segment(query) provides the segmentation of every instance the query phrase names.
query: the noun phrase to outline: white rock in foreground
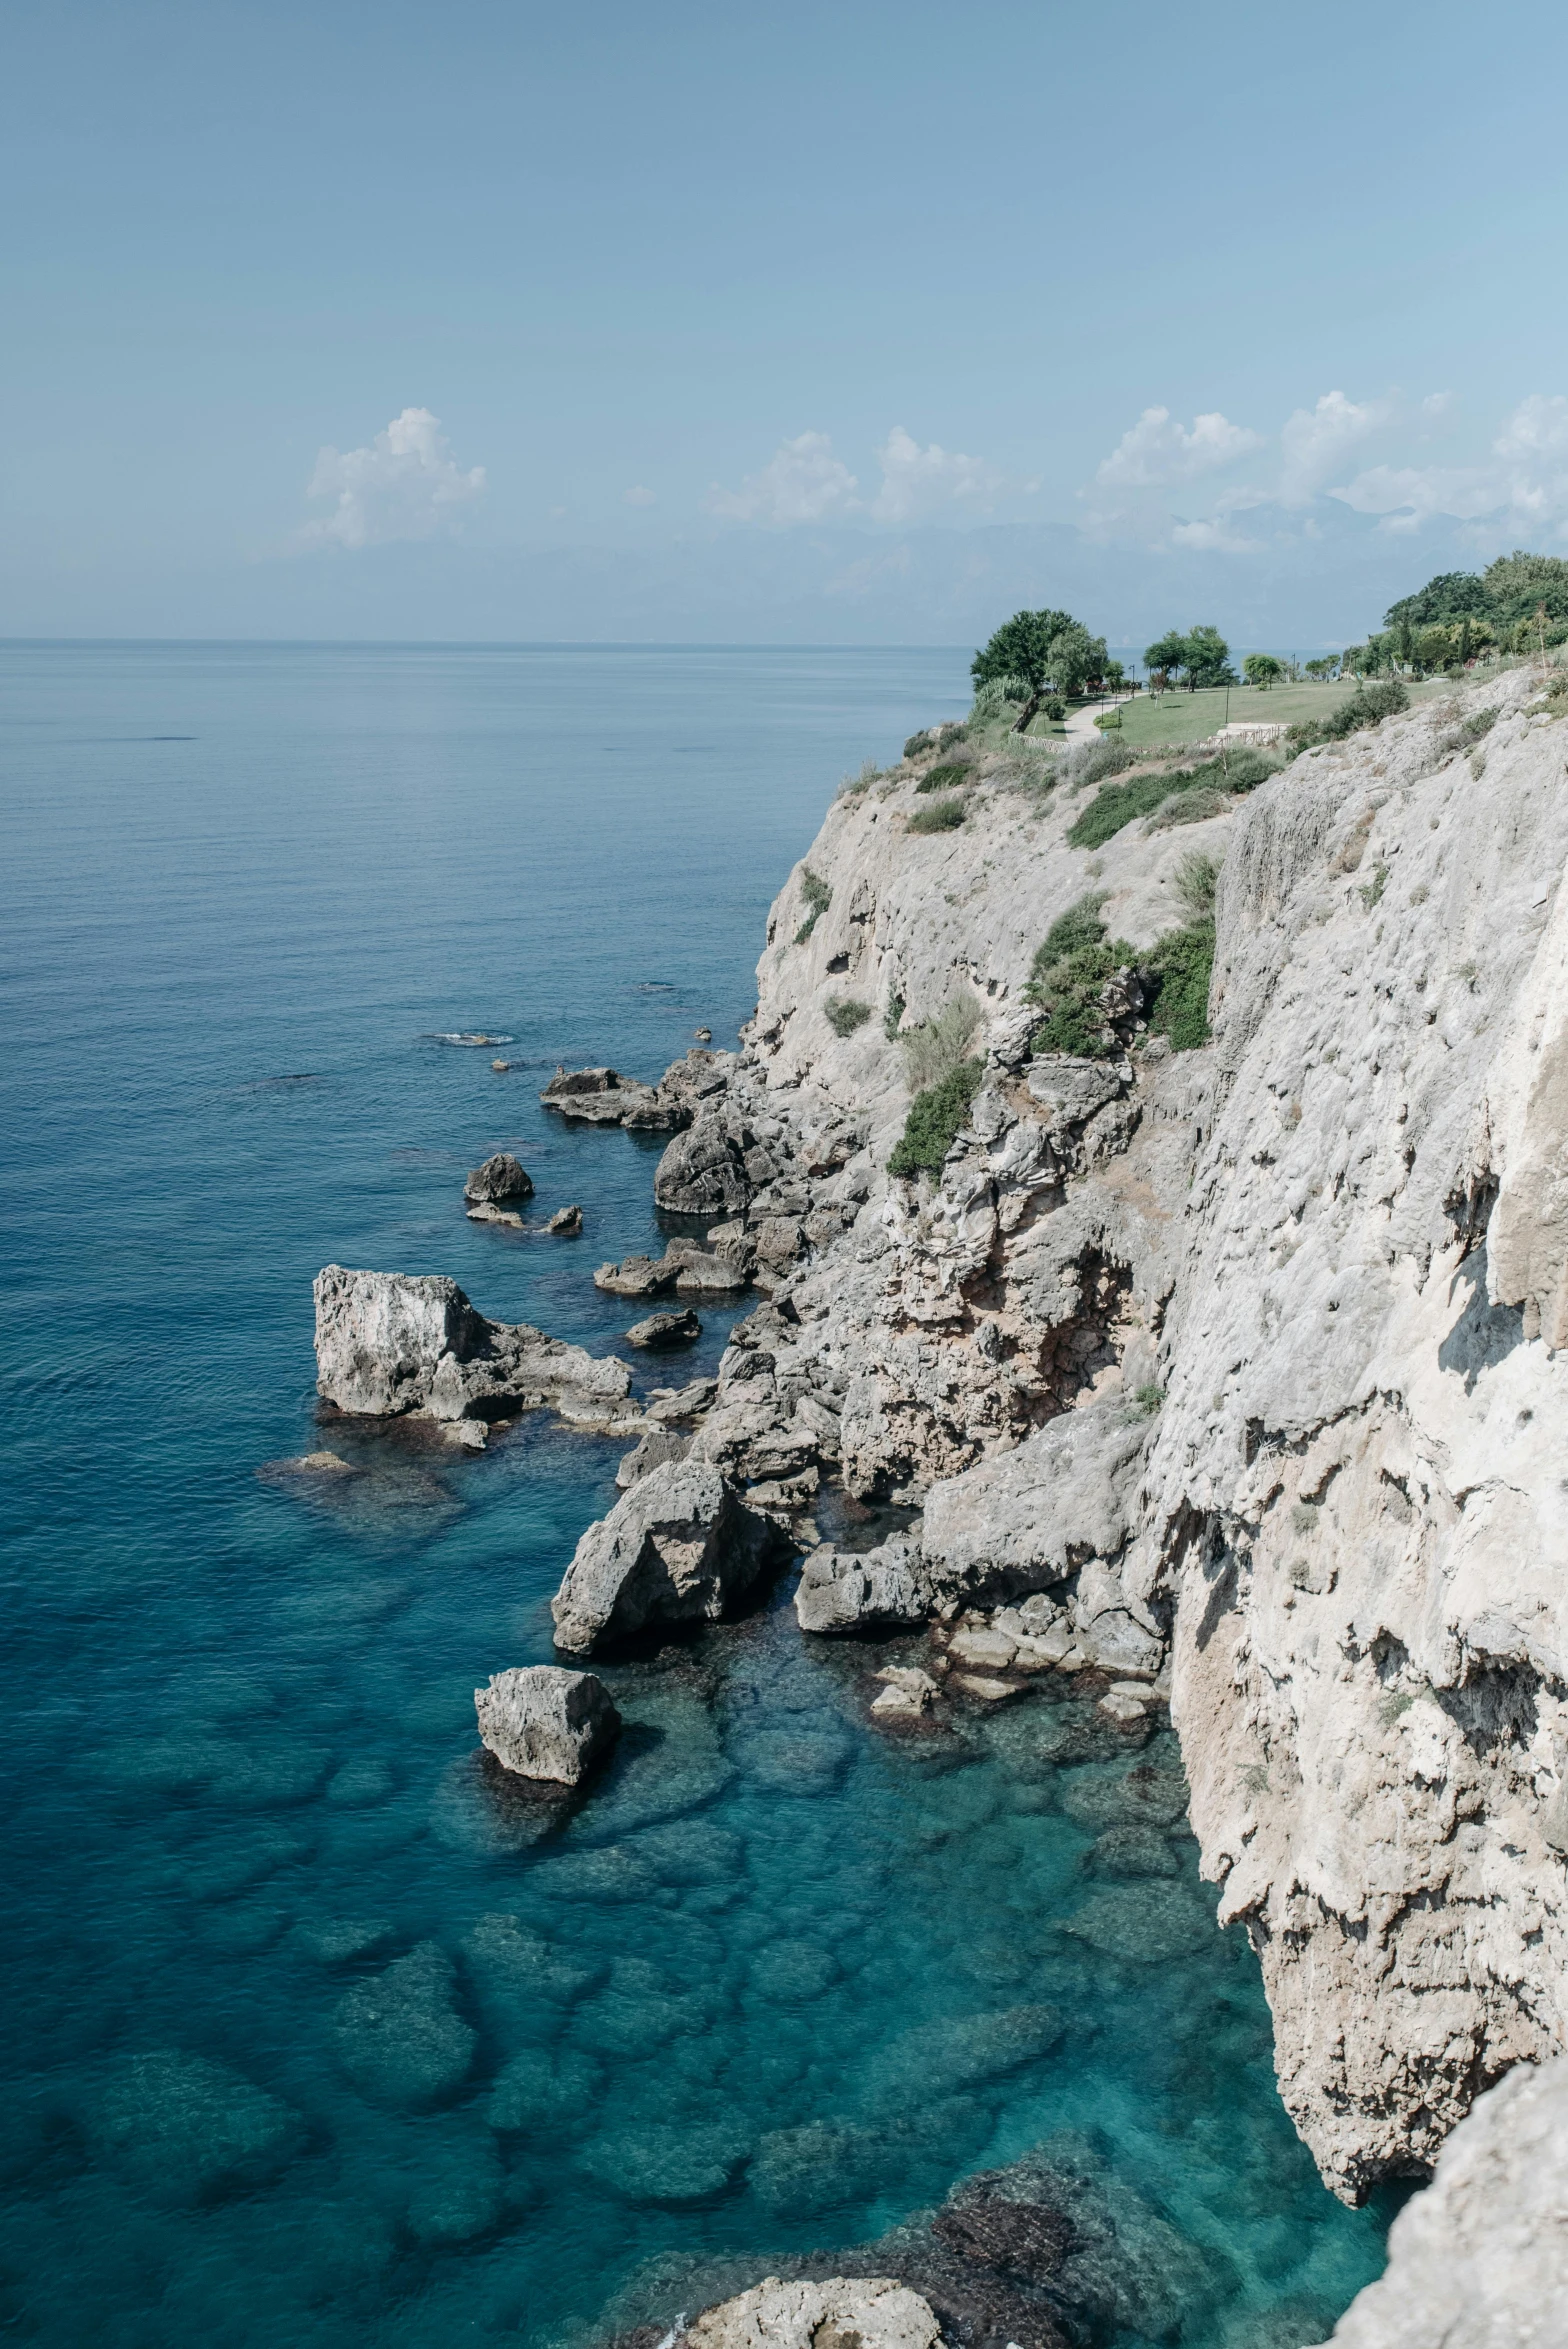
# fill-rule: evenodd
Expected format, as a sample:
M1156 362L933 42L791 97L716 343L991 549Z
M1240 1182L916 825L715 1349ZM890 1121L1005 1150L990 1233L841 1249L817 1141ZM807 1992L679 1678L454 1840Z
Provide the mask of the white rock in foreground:
M601 1757L619 1732L621 1716L596 1675L549 1666L507 1669L493 1676L486 1687L474 1692L481 1740L506 1770L530 1778L576 1786Z
M1408 2204L1393 2224L1388 2271L1359 2295L1332 2335L1340 2349L1556 2349L1568 2339L1568 2061L1559 2059L1538 2070L1523 2064L1478 2101L1447 2142L1431 2185Z
M530 1326L490 1322L475 1309L458 1285L445 1276L412 1276L329 1266L314 1281L318 1392L345 1413L381 1417L415 1414L446 1423L476 1422L547 1404L577 1426L629 1432L643 1423L627 1402L631 1374L618 1359L598 1358Z
M924 2299L890 2277L791 2283L768 2277L761 2284L700 2316L684 2336L684 2349L855 2349L938 2349L941 2337L938 2321Z
M687 1458L653 1468L628 1491L607 1516L584 1533L552 1605L558 1648L582 1654L605 1642L632 1636L654 1622L718 1621L785 1552L787 1541L771 1521L744 1505L718 1469L708 1463Z

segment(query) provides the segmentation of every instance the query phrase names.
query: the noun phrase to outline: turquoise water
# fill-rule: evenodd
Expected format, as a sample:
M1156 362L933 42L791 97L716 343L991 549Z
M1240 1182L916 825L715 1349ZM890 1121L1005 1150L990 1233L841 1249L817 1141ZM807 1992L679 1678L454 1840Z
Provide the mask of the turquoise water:
M865 1724L869 1651L803 1649L783 1592L750 1622L608 1673L631 1726L607 1782L553 1834L477 1765L471 1690L495 1668L549 1656L548 1600L580 1529L612 1499L616 1449L530 1422L476 1461L371 1443L360 1476L321 1490L268 1466L314 1447L309 1280L324 1261L453 1273L485 1311L608 1349L636 1312L591 1288L594 1263L659 1243L650 1187L658 1140L561 1129L534 1098L555 1063L605 1060L651 1078L706 1024L725 1042L748 1011L765 910L840 774L964 701L963 653L12 646L0 649L4 759L5 1310L4 1977L0 2319L23 2342L246 2349L582 2338L604 2307L665 2319L670 2263L732 2253L780 2258L871 2238L959 2178L1071 2132L1125 2199L1193 2247L1172 2306L1089 2309L1085 2341L1281 2345L1315 2339L1380 2263L1385 2213L1346 2213L1323 2191L1276 2098L1258 1969L1240 1936L1215 1933L1189 1837L1157 1819L1132 1879L1118 1821L1174 1808L1171 1741L1115 1756L1069 1691L929 1744L890 1744ZM463 1170L506 1147L534 1172L534 1220L581 1200L581 1241L469 1226L459 1202ZM509 1075L447 1034L504 1035ZM698 1363L716 1361L727 1316L707 1314Z

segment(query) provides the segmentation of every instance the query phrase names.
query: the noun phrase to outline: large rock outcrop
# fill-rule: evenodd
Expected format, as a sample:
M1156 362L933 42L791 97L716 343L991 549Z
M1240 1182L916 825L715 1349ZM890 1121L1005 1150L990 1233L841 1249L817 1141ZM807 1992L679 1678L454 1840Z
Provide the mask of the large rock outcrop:
M314 1281L318 1392L342 1412L375 1418L415 1414L443 1423L467 1425L482 1442L484 1423L547 1404L575 1426L612 1433L639 1431L645 1422L629 1402L630 1374L624 1364L552 1338L530 1326L486 1321L454 1282L443 1276L413 1276L329 1266Z
M1432 2184L1412 2199L1393 2223L1388 2272L1359 2295L1332 2335L1338 2349L1554 2349L1568 2339L1568 2062L1558 2059L1539 2069L1522 2065L1481 2098L1441 2153Z
M688 1458L654 1467L628 1490L607 1516L584 1533L552 1605L557 1646L569 1653L585 1653L642 1632L651 1625L718 1620L745 1598L768 1568L782 1562L789 1545L777 1526L744 1503L713 1465Z
M892 2278L830 2279L822 2282L786 2281L770 2277L750 2290L701 2314L683 2336L690 2349L941 2349L941 2332L936 2318L924 2298Z

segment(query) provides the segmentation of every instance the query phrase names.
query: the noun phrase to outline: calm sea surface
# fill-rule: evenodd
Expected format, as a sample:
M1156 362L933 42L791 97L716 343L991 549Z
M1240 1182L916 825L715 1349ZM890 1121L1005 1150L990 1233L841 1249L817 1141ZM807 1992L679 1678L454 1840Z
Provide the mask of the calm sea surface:
M1381 2261L1385 2213L1345 2213L1322 2189L1277 2100L1258 1970L1239 1935L1220 1936L1179 1826L1154 1877L1113 1877L1102 1835L1126 1817L1121 1761L1086 1758L1076 1700L1045 1698L937 1748L888 1745L863 1726L865 1653L802 1648L786 1600L671 1657L609 1671L631 1728L609 1777L563 1831L541 1842L476 1766L472 1688L496 1668L550 1656L548 1601L580 1530L612 1500L616 1448L530 1423L474 1461L376 1443L326 1489L268 1466L315 1448L310 1279L326 1261L454 1275L485 1312L611 1349L634 1312L591 1288L594 1263L661 1242L650 1194L658 1140L562 1129L535 1099L555 1064L606 1061L652 1079L704 1024L725 1044L750 1009L765 912L841 774L966 700L963 651L0 647L5 1414L0 2162L0 2320L17 2341L103 2349L447 2349L459 2339L552 2343L687 2305L682 2261L852 2245L1047 2139L1167 2284L1100 2307L1093 2342L1283 2348L1317 2338ZM503 1147L534 1173L536 1223L570 1199L586 1214L579 1242L468 1225L463 1171ZM496 1035L510 1074L451 1036ZM728 1316L708 1315L698 1363L716 1361Z

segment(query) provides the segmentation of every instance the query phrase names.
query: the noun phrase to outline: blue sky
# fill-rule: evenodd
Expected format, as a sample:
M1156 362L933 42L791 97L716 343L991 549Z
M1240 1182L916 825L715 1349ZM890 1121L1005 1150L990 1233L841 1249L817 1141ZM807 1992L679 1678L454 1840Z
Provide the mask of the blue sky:
M0 379L0 632L964 642L1018 600L1070 604L1118 643L1210 616L1239 641L1306 648L1360 634L1406 586L1519 543L1568 552L1568 365L1559 292L1564 221L1563 15L1531 4L1489 21L1469 9L1056 7L603 5L183 4L63 4L11 12L0 101L6 366Z

